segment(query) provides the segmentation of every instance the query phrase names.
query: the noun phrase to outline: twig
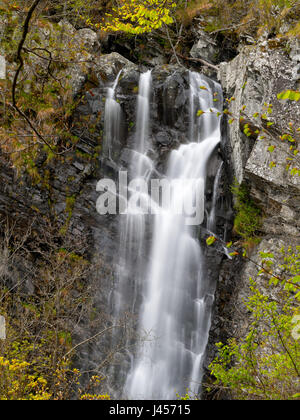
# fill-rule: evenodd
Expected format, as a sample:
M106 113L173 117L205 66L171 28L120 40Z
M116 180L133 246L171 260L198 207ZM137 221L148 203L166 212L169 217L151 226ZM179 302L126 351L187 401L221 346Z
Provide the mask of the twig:
M51 58L51 62L55 63L66 64L77 64L92 63L94 62L93 59L85 60L75 60L69 61L55 58ZM50 56L51 52L45 48L40 47L36 47L32 49L26 48L24 46L23 50L29 53L31 53L44 60L49 61L50 61L50 59L39 54L34 51L44 51L48 53ZM66 52L68 50L59 50L62 52Z
M297 373L298 377L300 377L300 373L297 367L297 365L290 352L284 341L280 331L280 329L278 326L273 313L270 315L272 316L273 324L274 324L280 341L284 349L288 355L292 363L296 373Z
M63 357L64 358L66 358L69 354L80 346L87 343L88 342L100 336L106 332L118 327L123 327L123 325L113 325L110 327L108 327L94 335L94 336L88 338L79 343L69 350Z
M242 26L249 24L256 20L254 17L253 19L249 20L249 21L227 27L218 29L209 33L211 35L221 32L230 30L235 29Z
M297 288L300 289L299 285L288 280L273 273L267 269L261 264L255 261L246 255L247 254L242 255L240 251L236 248L234 246L230 246L230 249L235 250L233 251L237 253L237 255L241 256L253 264L258 268L262 270L263 270L264 273L272 278L276 278L277 280L281 282L285 282L292 285ZM226 242L224 240L217 236L213 233L209 231L207 232L211 233L223 246L227 246Z
M181 64L178 58L175 47L174 46L170 37L169 31L167 26L165 23L165 27L168 39L171 47L173 51L175 57L178 64L179 65L181 66Z
M220 70L219 69L219 67L212 64L203 59L197 58L195 58L187 57L179 53L176 54L181 58L185 60L190 61L198 62L215 70L216 71Z

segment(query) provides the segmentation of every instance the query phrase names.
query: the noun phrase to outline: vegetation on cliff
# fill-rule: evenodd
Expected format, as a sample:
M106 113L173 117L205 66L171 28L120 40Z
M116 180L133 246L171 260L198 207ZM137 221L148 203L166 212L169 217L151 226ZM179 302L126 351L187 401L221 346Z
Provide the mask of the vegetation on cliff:
M81 44L72 29L92 29L103 44L109 39L121 39L121 43L140 44L147 50L147 36L154 38L163 50L168 62L191 63L201 66L206 60L187 57L193 25L213 37L222 45L229 43L236 55L239 42L256 46L258 38L274 39L272 46L287 48L284 40L300 36L299 16L300 8L298 0L250 0L246 1L166 0L95 0L88 2L81 0L2 0L0 7L1 54L5 55L8 76L0 82L0 141L1 157L15 169L22 183L26 174L30 176L30 183L51 191L51 175L47 166L52 161L69 163L69 151L76 151L78 137L72 133L73 124L72 115L81 99L80 92L75 94L70 74L70 66L75 64L85 77L87 90L97 82L89 66L93 59L83 37ZM76 396L82 399L108 399L105 389L101 388L101 376L92 373L88 385L75 366L73 337L82 320L101 326L103 332L109 323L96 317L92 301L92 284L87 282L91 272L99 269L92 265L83 244L73 242L68 235L68 223L72 216L76 195L69 193L66 199L67 221L64 226L52 227L50 214L44 229L45 237L39 238L35 229L19 234L5 214L1 222L0 315L5 316L7 327L7 340L0 340L0 399L67 399ZM209 367L216 381L210 385L211 390L225 390L233 399L299 399L300 350L299 345L299 247L295 246L282 251L283 262L276 261L274 254L262 255L258 265L257 279L264 276L265 287L252 278L250 282L250 297L244 301L249 314L247 335L218 344L219 354ZM236 197L234 233L245 242L256 241L262 220L262 213L250 198L248 188L243 184L232 188ZM300 175L296 164L299 127L288 126L281 136L290 146L287 167L296 176ZM261 117L267 130L271 130L271 123L266 120L272 108L268 105L266 114L257 112L253 118ZM299 100L299 91L285 91L279 99ZM255 135L248 123L241 123L245 136ZM43 168L37 162L42 154L46 155ZM236 116L227 113L230 124ZM277 293L274 299L269 294L275 288ZM20 272L14 272L14 266L23 267ZM273 153L275 146L271 145L268 153ZM207 63L215 70L217 66ZM272 161L270 169L277 164Z
M300 398L299 389L300 365L299 303L300 297L299 287L300 259L300 246L293 248L281 249L282 264L274 260L274 253L261 253L260 268L257 274L257 279L250 278L250 295L244 302L249 315L244 321L247 325L247 333L237 338L230 338L226 344L218 343L219 354L210 365L212 375L216 378L214 385L221 392L227 391L233 399L291 400ZM276 276L279 269L282 274ZM207 390L212 391L212 387Z
M82 383L82 373L73 365L74 347L73 339L80 324L84 320L86 328L94 327L105 328L99 315L95 314L92 301L93 290L90 280L88 285L87 279L99 269L83 257L85 245L74 241L71 237L60 235L54 227L45 222L43 234L38 234L35 228L35 219L28 227L25 233L21 235L20 226L16 223L10 224L9 220L2 220L1 226L5 229L1 236L0 285L0 314L6 318L6 340L0 340L0 400L61 400L72 399L76 394L79 399L109 399L108 395L99 392L102 376L94 373L88 382Z

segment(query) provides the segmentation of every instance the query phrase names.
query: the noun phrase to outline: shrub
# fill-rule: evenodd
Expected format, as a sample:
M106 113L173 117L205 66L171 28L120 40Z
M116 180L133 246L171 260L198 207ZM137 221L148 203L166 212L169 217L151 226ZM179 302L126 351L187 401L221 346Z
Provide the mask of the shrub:
M215 379L213 387L229 390L233 399L241 399L250 400L254 399L279 400L300 399L299 388L300 365L299 302L300 247L282 249L280 258L284 257L284 263L279 265L273 254L262 254L262 264L267 260L274 265L273 271L282 270L282 281L278 282L278 278L260 277L264 274L259 270L256 281L250 278L250 294L244 302L247 311L247 333L241 338L230 338L226 344L217 343L218 354L209 367Z

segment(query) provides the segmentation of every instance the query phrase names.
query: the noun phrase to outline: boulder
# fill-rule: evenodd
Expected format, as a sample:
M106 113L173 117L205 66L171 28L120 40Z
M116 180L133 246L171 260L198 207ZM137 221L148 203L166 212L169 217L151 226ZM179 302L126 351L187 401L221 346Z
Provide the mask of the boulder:
M201 59L201 58L208 61L212 63L217 63L218 59L218 56L220 52L219 48L215 40L204 31L198 28L197 33L197 40L193 46L190 51L190 55L192 58Z
M137 69L137 66L123 56L116 52L112 52L112 53L99 56L95 59L95 63L93 68L97 75L99 79L104 83L113 82L117 76L120 70L122 70L123 76L127 73L129 69L132 70Z

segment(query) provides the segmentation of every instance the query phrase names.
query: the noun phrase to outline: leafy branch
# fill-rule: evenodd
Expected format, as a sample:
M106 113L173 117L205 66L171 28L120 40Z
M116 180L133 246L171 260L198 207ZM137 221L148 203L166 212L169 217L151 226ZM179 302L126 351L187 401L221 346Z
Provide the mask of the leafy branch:
M241 252L239 247L234 247L231 241L227 243L220 238L215 235L210 235L206 240L206 245L210 246L217 242L221 243L224 248L230 257L240 256L255 265L259 270L259 274L263 273L269 276L273 284L275 279L283 284L287 284L290 285L289 289L295 291L295 289L300 289L300 285L296 283L300 280L298 275L290 279L287 279L278 275L274 274L272 270L262 264L269 266L273 264L269 260L274 258L274 255L270 253L269 254L261 253L261 255L263 258L262 263L257 262L247 255L247 253L245 249ZM297 295L300 301L300 293L298 293Z

